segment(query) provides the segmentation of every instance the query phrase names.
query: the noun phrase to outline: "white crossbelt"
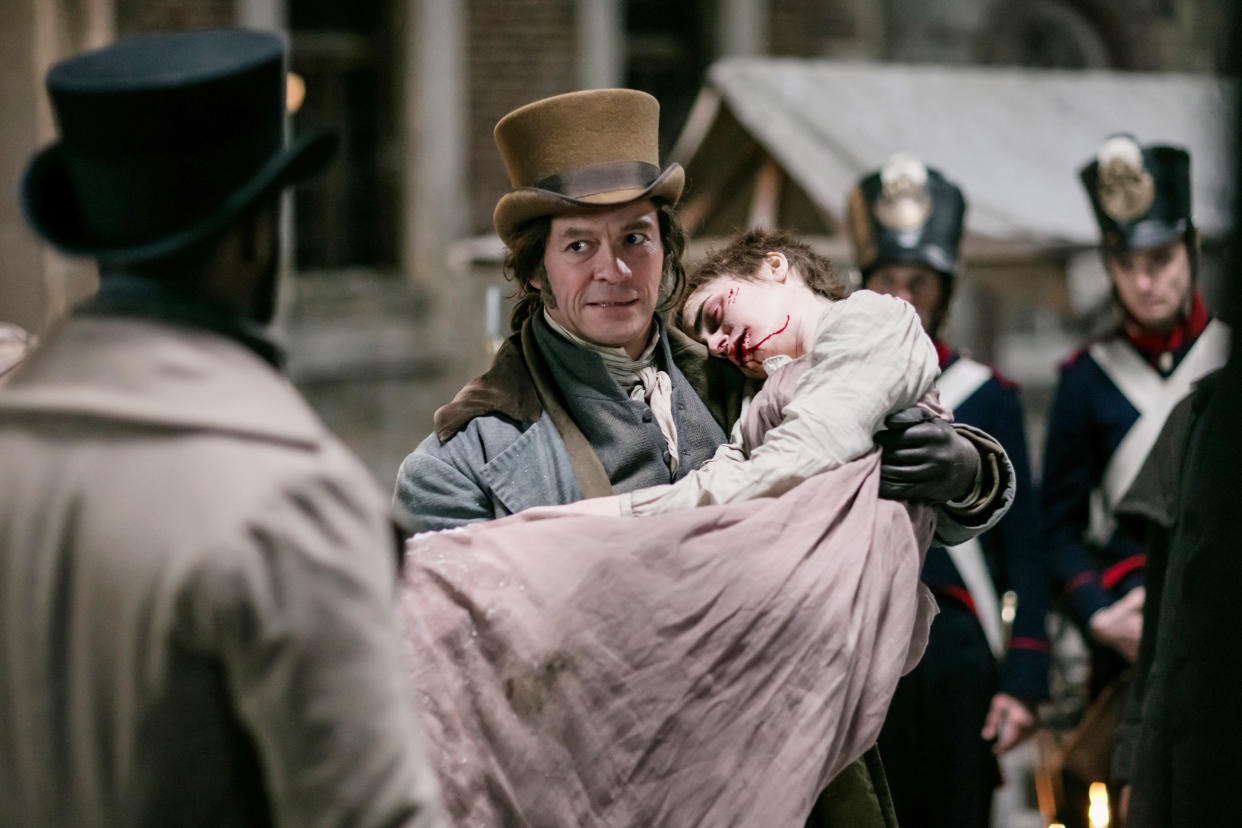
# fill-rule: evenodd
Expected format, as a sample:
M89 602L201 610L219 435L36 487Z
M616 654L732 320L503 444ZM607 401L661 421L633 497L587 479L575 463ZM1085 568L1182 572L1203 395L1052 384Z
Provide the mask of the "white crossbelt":
M946 548L974 603L975 611L990 649L998 660L1004 655L1004 644L999 604L995 586L985 560L981 544L976 537L964 543ZM936 384L941 404L953 411L972 396L993 374L989 367L963 356L943 371Z
M1092 344L1088 352L1108 377L1139 413L1139 417L1126 433L1107 463L1099 486L1092 492L1088 539L1101 546L1109 540L1115 527L1113 512L1118 501L1125 495L1159 435L1170 412L1190 391L1194 383L1208 373L1223 365L1228 356L1230 333L1228 326L1216 320L1212 320L1171 375L1165 379L1120 337Z

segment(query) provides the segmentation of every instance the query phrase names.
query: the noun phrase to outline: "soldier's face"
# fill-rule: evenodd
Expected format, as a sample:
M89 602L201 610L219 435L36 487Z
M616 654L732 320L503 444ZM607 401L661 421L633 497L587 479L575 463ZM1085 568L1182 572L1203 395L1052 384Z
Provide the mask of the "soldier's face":
M611 208L601 208L553 217L543 259L548 285L532 280L545 294L545 305L551 318L569 331L594 344L625 348L632 359L641 355L649 340L662 279L663 253L656 207L648 200Z
M931 326L942 299L942 286L939 274L929 266L918 264L887 264L874 269L864 286L870 290L900 298L913 305L925 330L931 333Z
M1186 244L1180 240L1162 246L1142 251L1114 251L1105 255L1106 266L1120 300L1134 321L1147 330L1156 331L1168 330L1176 324L1188 298L1191 279L1191 268Z

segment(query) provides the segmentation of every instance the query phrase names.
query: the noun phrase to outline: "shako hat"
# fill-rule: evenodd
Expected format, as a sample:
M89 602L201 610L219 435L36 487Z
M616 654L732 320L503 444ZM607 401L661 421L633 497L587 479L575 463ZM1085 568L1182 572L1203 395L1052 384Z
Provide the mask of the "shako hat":
M560 214L585 207L621 205L645 198L659 199L675 205L684 187L684 170L675 162L661 171L658 156L659 104L655 98L641 91L625 89L603 89L568 93L532 102L504 116L495 127L494 136L513 189L500 198L493 215L496 232L507 245L524 223L542 216Z
M881 265L896 263L924 264L941 273L953 275L956 270L966 204L961 190L939 172L908 153L896 153L879 169L863 177L850 192L847 208L847 229L854 248L856 262L864 278Z
M64 252L122 264L162 258L219 233L266 196L321 170L336 148L336 137L321 131L285 146L285 46L281 39L269 33L229 30L152 35L129 40L57 63L47 74L47 87L61 138L35 155L26 168L19 193L24 214L36 232Z
M1101 242L1105 249L1142 250L1160 246L1181 237L1193 227L1191 217L1190 154L1181 147L1162 145L1141 146L1133 135L1117 133L1106 140L1093 160L1080 170L1080 178L1089 198L1101 231Z

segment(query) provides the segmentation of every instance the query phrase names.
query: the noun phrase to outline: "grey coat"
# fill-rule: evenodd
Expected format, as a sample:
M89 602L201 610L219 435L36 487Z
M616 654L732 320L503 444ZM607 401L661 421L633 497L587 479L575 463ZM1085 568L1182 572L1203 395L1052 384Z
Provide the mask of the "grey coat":
M503 516L535 506L559 504L670 481L658 428L644 412L648 410L644 403L629 401L604 373L598 358L560 340L538 319L522 333L505 344L491 370L463 390L453 403L437 412L437 430L405 459L398 474L395 501L411 513L419 531L436 530ZM696 384L680 368L684 364L694 378L703 371L693 344L662 333L659 360L673 380L675 420L680 438L680 476L708 460L726 437L710 406L699 397ZM732 386L740 400L741 384Z
M0 724L0 825L440 825L433 772L425 759L393 613L395 536L384 496L285 379L248 349L215 333L118 316L72 318L0 393Z

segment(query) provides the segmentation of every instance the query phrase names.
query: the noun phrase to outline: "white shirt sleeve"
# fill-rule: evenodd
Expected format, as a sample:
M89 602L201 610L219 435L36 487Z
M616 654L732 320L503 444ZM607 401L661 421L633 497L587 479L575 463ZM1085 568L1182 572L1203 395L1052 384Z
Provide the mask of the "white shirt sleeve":
M810 367L799 379L792 396L783 409L783 419L743 461L739 452L719 453L713 461L672 484L647 488L620 496L622 514L644 515L782 494L809 477L858 458L874 447L873 439L888 412L915 404L937 377L939 370L935 349L912 306L902 300L862 290L828 307L818 324Z

